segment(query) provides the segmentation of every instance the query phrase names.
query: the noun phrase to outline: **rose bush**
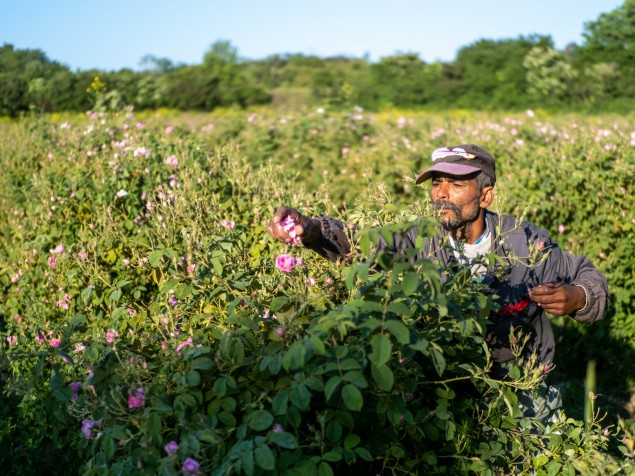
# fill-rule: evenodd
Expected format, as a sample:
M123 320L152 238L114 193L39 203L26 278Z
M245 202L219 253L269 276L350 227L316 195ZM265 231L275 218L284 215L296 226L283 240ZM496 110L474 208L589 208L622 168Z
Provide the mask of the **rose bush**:
M493 303L487 291L460 270L442 287L439 268L427 262L392 262L393 257L371 253L379 235L418 225L427 234L435 225L416 217L428 215L424 192L400 177L421 168L438 120L424 115L411 124L396 117L323 114L281 118L262 110L251 122L244 115L141 118L132 113L67 118L63 129L57 117L36 117L0 124L2 238L0 393L0 461L10 474L79 472L86 474L218 474L447 473L535 471L539 474L629 470L632 456L632 427L626 419L615 425L595 413L586 421L566 417L552 433L541 435L519 414L515 389L535 387L545 375L535 361L509 367L509 380L497 381L488 376L489 354L481 336ZM632 170L632 152L619 142L624 158L613 163L582 128L550 130L534 123L513 124L519 131L515 136L476 116L469 131L445 132L444 142L490 134L494 155L501 158L501 184L526 181L530 197L540 197L547 186L527 170L519 139L545 161L582 150L570 148L564 134L589 146L588 159L544 172L555 199L537 205L532 217L561 237L572 250L586 252L602 266L625 266L612 257L618 238L626 249L633 244L626 216L618 218L632 197L632 185L620 176ZM310 215L331 214L365 230L357 235L360 255L347 267L320 260L301 247L288 248L269 239L265 229L280 203L300 206ZM619 213L608 221L583 218L572 209L589 201L583 187L592 186L604 201L608 193L601 185L579 185L572 205L557 195L582 174L598 167L627 192L615 201ZM600 327L627 354L632 304L627 290L612 309L620 328ZM628 289L628 276L605 268L615 289ZM572 238L583 230L589 237L584 244ZM382 183L364 188L373 176ZM625 387L632 374L622 372ZM521 193L508 185L505 193Z

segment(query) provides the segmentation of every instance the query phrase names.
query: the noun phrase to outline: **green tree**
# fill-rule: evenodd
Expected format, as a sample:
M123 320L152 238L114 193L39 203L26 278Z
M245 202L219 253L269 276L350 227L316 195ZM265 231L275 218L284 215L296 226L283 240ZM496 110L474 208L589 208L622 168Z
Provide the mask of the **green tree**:
M533 47L526 56L523 62L523 66L527 69L527 78L528 92L531 97L539 101L556 102L562 101L566 98L570 83L579 76L563 54L550 47Z
M620 78L615 78L614 88L610 93L614 96L620 96L625 95L631 97L635 96L635 84L632 79L635 74L635 0L626 0L623 5L608 13L601 14L598 19L585 24L583 33L584 41L578 52L578 61L584 66L601 63L615 63Z
M527 89L526 69L523 65L524 58L533 47L553 47L553 40L547 36L532 35L527 37L521 36L516 39L492 40L483 39L459 50L455 65L456 71L460 78L462 94L458 102L460 106L481 108L485 107L498 108L505 108L522 107L526 105L525 97Z

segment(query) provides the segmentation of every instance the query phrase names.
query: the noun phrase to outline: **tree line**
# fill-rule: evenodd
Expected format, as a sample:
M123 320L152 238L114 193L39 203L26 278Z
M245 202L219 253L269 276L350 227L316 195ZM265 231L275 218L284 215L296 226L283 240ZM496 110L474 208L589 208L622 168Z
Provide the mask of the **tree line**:
M452 62L425 62L416 53L400 52L371 63L368 58L334 57L325 58L301 54L276 54L263 59L249 60L240 57L236 48L229 41L216 41L198 65L175 64L171 59L147 56L142 59L139 70L123 69L116 71L82 70L72 71L65 65L51 59L41 50L17 49L9 43L0 47L0 115L15 116L30 110L47 112L98 109L116 109L131 105L138 109L168 108L209 111L222 107L247 107L260 104L292 107L315 104L328 104L334 107L356 105L373 110L388 107L411 108L434 108L517 109L536 107L560 109L629 111L635 102L635 0L625 0L623 5L584 25L582 45L571 44L559 52L550 36L534 35L498 40L482 39L460 49Z

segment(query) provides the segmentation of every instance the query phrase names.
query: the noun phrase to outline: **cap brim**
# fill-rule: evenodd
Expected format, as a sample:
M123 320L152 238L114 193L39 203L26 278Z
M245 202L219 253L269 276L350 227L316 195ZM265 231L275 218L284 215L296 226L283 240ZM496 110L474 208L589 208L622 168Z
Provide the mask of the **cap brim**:
M452 163L438 163L420 173L416 180L416 185L428 179L434 173L442 173L459 176L470 175L482 170L480 168L467 165Z

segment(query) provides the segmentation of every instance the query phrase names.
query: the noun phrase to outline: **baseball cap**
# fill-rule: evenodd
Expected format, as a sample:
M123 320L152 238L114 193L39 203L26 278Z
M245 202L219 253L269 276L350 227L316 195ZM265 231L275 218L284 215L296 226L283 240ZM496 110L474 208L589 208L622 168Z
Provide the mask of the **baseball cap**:
M459 176L464 176L481 172L491 178L493 185L496 181L495 164L493 157L484 149L473 144L464 144L456 146L439 148L432 152L431 158L434 163L431 167L425 170L418 175L415 182L418 184L430 178L433 173L444 173Z

